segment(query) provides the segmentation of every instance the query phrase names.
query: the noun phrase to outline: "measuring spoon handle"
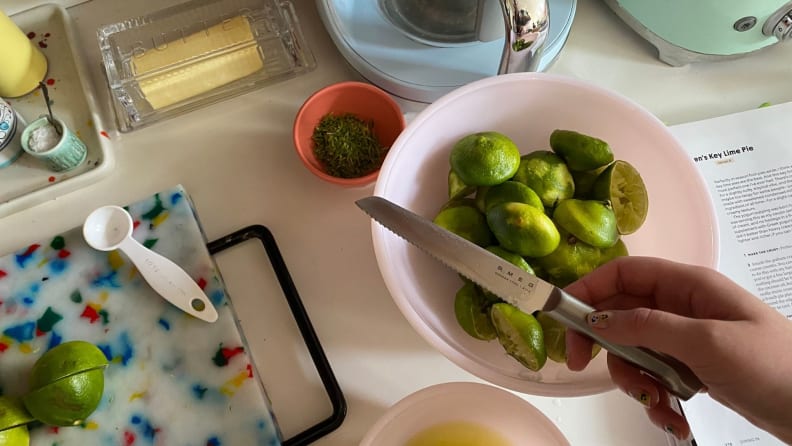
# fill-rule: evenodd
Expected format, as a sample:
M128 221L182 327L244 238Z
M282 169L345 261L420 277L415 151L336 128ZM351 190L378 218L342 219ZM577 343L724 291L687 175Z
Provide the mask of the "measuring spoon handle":
M203 291L191 277L179 266L167 258L147 248L129 236L120 244L119 249L125 253L137 268L140 273L153 289L164 298L178 308L191 315L207 322L215 322L218 317L216 309Z

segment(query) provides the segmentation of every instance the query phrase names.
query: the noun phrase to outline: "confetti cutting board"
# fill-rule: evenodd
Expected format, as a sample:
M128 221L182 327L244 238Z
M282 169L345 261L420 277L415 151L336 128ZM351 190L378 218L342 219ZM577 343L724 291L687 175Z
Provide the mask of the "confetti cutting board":
M84 243L80 227L47 239L0 258L0 392L18 396L27 390L27 376L35 360L46 350L67 340L82 339L95 343L111 361L105 373L105 391L99 407L85 423L75 427L57 428L41 425L31 427L31 445L110 445L227 446L281 445L281 437L267 397L220 276L206 246L205 238L186 191L180 185L127 207L135 220L134 238L180 265L202 286L219 311L219 320L212 325L185 314L153 292L123 253L94 251Z

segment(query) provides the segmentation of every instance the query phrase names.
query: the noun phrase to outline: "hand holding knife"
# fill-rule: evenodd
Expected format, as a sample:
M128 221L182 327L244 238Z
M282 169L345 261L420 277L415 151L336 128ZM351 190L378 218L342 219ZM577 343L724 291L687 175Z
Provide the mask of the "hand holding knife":
M672 393L685 401L703 389L703 384L689 368L670 356L643 348L613 344L601 338L586 322L587 315L596 310L557 287L534 276L484 249L381 197L372 196L357 201L358 206L382 225L469 279L528 314L539 309L568 327L586 335L610 352L635 365L666 387Z

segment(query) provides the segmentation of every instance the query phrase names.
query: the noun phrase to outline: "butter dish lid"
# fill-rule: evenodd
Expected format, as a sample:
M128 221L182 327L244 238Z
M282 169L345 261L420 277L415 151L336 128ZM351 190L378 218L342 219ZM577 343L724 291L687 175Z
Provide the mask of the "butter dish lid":
M310 71L317 65L303 37L292 3L272 0L191 0L150 14L99 27L97 32L101 53L119 130L126 132Z

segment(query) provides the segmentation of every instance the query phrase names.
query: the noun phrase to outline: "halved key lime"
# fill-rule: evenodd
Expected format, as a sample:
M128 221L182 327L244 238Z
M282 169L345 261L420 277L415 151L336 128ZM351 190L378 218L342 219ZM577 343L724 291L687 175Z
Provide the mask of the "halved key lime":
M547 355L542 328L534 316L523 312L508 303L496 303L491 307L490 314L499 341L507 353L530 370L537 371L543 367L547 359Z
M591 199L592 190L594 183L599 176L610 164L592 170L582 171L570 171L575 184L575 190L573 198L584 199Z
M532 266L520 255L507 250L500 246L494 245L486 248L489 251L497 255L505 260L535 276L535 272ZM490 304L502 301L502 299L488 291L483 290L483 295L488 299Z
M491 186L480 186L476 188L474 199L476 207L482 212L486 214L486 208L485 204L486 196Z
M565 342L566 326L551 317L545 313L538 311L535 316L542 328L544 336L546 350L548 358L556 362L562 363L566 363L566 346ZM592 347L592 353L591 358L594 358L601 350L601 345L594 343Z
M618 257L626 256L630 255L629 254L628 250L623 240L620 239L611 247L600 250L600 258L598 266L602 265Z
M594 199L603 200L609 200L616 216L618 232L623 235L630 234L638 230L642 225L647 217L649 204L648 195L645 185L638 171L628 162L618 159L602 172L595 182L592 195Z
M554 223L543 211L524 203L511 202L496 205L487 212L486 220L489 228L502 247L514 253L528 257L541 257L551 253L557 248L560 239L559 233Z
M484 205L484 209L485 213L497 204L509 202L517 202L530 205L540 210L544 211L543 203L537 193L525 184L515 181L505 181L503 183L490 187L486 193Z
M483 247L487 246L491 244L492 236L487 224L486 217L476 207L472 199L462 199L460 200L452 200L437 214L433 221L437 225L466 239L471 242Z
M596 357L597 355L602 349L601 345L594 343L592 346L592 353L591 357L592 359Z
M507 261L531 274L535 274L534 273L533 269L529 263L520 255L507 250L500 246L494 245L486 248L489 251L497 255Z
M448 180L449 200L454 200L458 199L463 198L473 193L476 189L475 187L465 184L452 168L448 175Z
M560 202L553 212L552 218L556 225L562 228L584 242L599 248L607 248L613 246L619 238L618 228L617 227L615 213L608 201L592 200L569 199Z
M474 338L482 340L490 340L495 339L496 335L495 329L489 317L489 306L492 302L480 292L476 285L470 281L466 281L462 288L456 294L454 304L454 310L457 321L463 330Z
M583 171L595 169L608 164L614 160L614 156L607 142L592 136L569 130L557 129L552 132L550 138L550 145L553 151L563 158L571 171Z
M535 316L542 328L544 337L545 347L548 358L556 362L562 363L566 363L566 350L565 339L566 327L545 313L538 311Z

